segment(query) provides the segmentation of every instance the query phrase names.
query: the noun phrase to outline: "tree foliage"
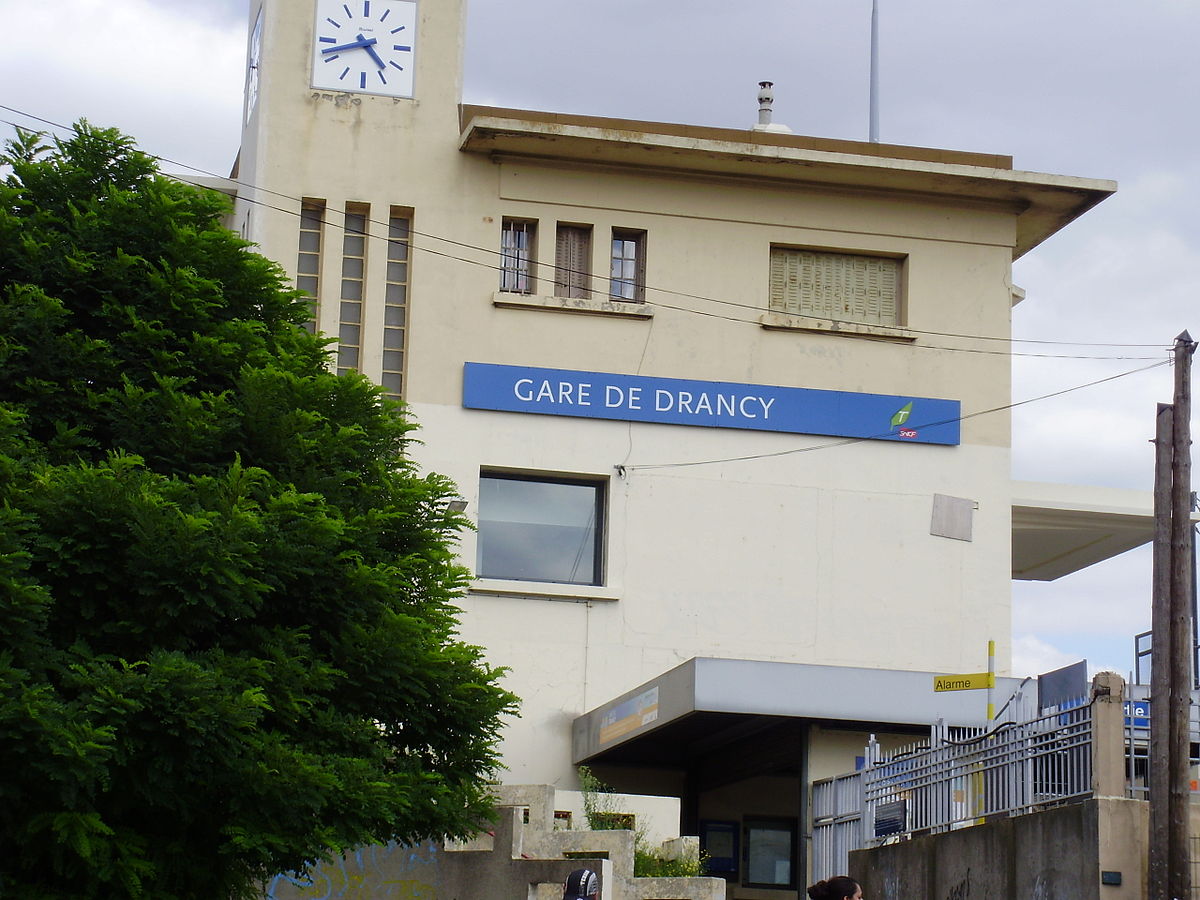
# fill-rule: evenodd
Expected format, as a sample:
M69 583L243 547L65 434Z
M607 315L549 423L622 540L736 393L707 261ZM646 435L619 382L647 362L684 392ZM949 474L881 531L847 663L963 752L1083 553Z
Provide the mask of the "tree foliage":
M514 704L476 648L457 641L454 601L466 582L451 549L463 519L446 508L455 487L441 476L419 474L404 452L414 426L363 377L330 375L323 341L303 330L308 307L283 283L280 271L220 224L227 200L159 176L152 161L119 134L80 123L75 135L46 147L26 132L9 142L0 192L0 862L0 896L35 898L218 898L248 896L262 879L365 841L468 834L490 811L485 779L496 766L498 721Z

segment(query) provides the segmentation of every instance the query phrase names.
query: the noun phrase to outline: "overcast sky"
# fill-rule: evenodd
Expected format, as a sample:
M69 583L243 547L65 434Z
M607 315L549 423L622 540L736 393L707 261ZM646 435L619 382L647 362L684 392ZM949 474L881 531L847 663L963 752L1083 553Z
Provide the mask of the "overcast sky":
M1196 106L1200 4L1192 0L1004 0L880 0L880 140L889 143L1011 154L1017 169L1117 180L1119 193L1016 263L1014 278L1028 296L1013 312L1016 338L1079 343L1016 345L1013 399L1023 400L1137 369L1165 356L1172 339L1186 328L1199 335L1194 288L1200 265L1196 244L1200 158ZM867 139L871 0L473 0L468 29L464 100L482 104L729 127L748 127L755 122L757 81L775 81L775 119L803 135ZM249 0L0 0L7 37L0 61L0 104L56 122L87 118L97 125L116 125L136 138L144 150L209 172L227 175L238 146ZM1171 401L1172 370L1162 367L1019 408L1014 414L1014 479L1151 489L1155 403ZM1051 584L1014 584L1014 672L1032 675L1085 657L1093 669L1132 670L1134 633L1150 629L1150 553L1146 547ZM31 119L0 109L2 120L36 128Z

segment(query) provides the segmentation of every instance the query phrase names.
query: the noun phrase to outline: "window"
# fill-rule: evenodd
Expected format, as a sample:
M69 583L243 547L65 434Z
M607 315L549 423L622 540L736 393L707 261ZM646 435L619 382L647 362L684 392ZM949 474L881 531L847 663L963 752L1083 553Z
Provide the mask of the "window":
M796 819L746 818L744 822L745 834L744 885L762 888L795 889L796 852Z
M369 207L361 204L348 204L346 210L342 254L341 300L339 318L339 340L337 356L337 371L339 375L360 370L362 318L366 259L366 241Z
M411 211L393 207L389 219L387 259L384 305L384 322L381 384L389 395L395 398L402 396L407 327L407 294L409 283L409 261L411 222Z
M770 309L774 312L865 324L892 326L899 324L900 260L894 258L772 247L770 258Z
M483 474L481 478L479 507L477 573L479 577L587 585L602 585L602 550L604 491L603 482L564 478L553 478L500 474Z
M319 309L319 278L326 203L322 200L304 199L301 204L296 287L309 295L312 319L305 326L311 333L315 333Z
M612 244L610 286L610 298L617 300L640 302L644 301L645 274L645 232L614 228L612 234Z
M555 276L554 296L569 298L587 298L590 293L591 240L592 230L591 226L558 224L556 236Z
M504 218L502 225L501 250L501 291L521 293L533 293L536 281L535 275L536 221Z

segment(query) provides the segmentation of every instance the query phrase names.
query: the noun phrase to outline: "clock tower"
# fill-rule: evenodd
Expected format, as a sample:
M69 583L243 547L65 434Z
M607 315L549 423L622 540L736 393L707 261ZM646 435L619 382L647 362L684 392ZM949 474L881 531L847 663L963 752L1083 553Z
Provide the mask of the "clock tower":
M281 262L298 287L311 295L317 329L339 338L337 369L361 371L397 396L405 396L409 320L408 261L391 258L406 250L394 240L412 231L414 211L420 209L425 231L451 234L456 226L438 221L446 199L482 173L465 171L458 145L466 0L252 0L249 19L245 108L242 143L234 174L238 185L234 227L271 258Z

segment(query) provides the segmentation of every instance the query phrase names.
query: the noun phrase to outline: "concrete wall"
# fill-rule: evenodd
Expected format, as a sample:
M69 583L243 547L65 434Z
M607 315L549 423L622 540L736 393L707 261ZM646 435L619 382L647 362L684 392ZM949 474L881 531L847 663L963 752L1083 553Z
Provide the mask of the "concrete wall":
M1056 900L1137 900L1145 895L1148 805L1139 801L1109 798L1089 801L872 849L853 852L850 857L851 875L862 883L864 896L877 900ZM1101 884L1101 872L1120 873L1121 885Z
M501 813L494 831L469 842L431 842L415 848L395 844L365 847L318 866L304 876L278 875L265 886L264 900L348 900L355 897L376 900L559 900L568 873L580 867L590 868L600 876L601 900L725 900L725 882L717 878L634 878L633 873L634 835L631 831L558 831L553 828L555 793L553 787L533 785L500 788Z
M614 792L598 794L596 800L597 810L601 812L628 813L635 817L635 828L651 846L675 839L679 834L680 816L680 801L678 797L655 796ZM578 831L587 828L584 796L581 792L557 789L555 793L554 807L556 812L569 812L571 826Z

